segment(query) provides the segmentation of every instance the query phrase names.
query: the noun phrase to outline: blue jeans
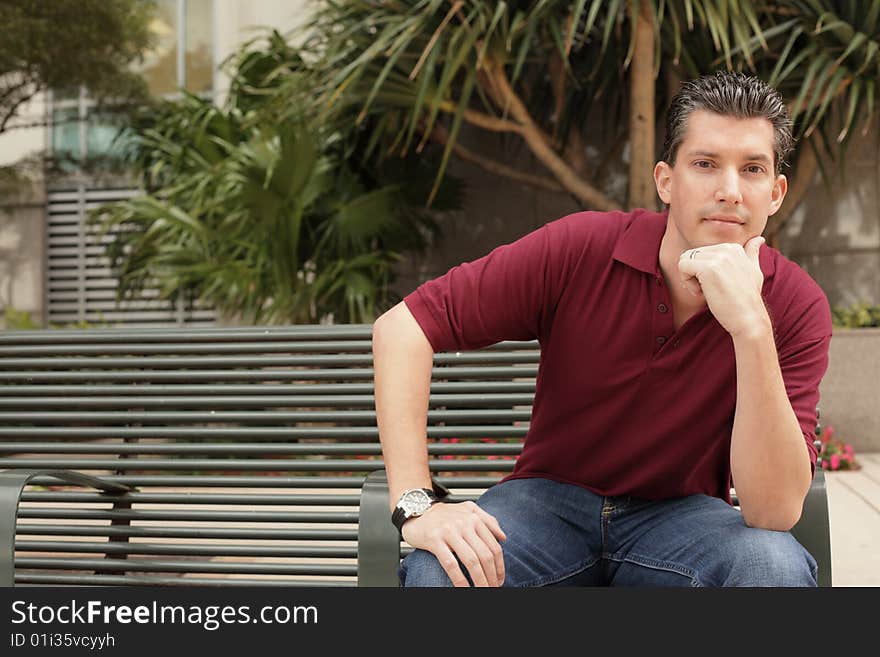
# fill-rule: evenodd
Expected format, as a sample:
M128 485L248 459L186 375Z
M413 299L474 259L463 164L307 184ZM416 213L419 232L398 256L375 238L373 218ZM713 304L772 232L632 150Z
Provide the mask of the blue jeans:
M626 496L603 497L581 487L538 478L511 480L489 488L476 503L497 519L508 538L501 543L505 568L504 586L520 587L541 586L771 586L794 587L816 586L816 561L789 533L746 527L740 511L718 498L700 495L651 502ZM403 560L398 574L403 587L451 586L451 582L432 552L417 549Z

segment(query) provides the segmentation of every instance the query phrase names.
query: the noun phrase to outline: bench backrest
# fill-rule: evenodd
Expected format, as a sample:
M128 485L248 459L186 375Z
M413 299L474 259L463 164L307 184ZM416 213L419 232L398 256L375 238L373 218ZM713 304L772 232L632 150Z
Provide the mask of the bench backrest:
M15 582L21 584L207 584L343 586L357 584L357 525L361 486L367 473L382 468L372 388L371 326L365 325L266 328L122 329L0 332L0 471L71 469L137 489L121 496L63 484L52 476L37 476L24 491L15 528ZM479 352L436 355L428 425L432 472L459 499L472 499L512 468L528 426L539 355L536 343L503 343Z

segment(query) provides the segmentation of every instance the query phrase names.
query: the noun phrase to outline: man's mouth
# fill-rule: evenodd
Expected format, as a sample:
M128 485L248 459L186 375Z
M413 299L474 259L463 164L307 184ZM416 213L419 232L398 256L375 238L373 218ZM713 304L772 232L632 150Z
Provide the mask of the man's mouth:
M742 225L746 222L740 218L735 216L723 215L712 215L714 216L704 217L703 220L712 222L716 223L731 224Z

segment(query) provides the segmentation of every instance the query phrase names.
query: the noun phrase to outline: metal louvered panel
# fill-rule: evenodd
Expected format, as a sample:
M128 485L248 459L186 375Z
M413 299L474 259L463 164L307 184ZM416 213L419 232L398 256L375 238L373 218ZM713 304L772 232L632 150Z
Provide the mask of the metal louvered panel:
M104 246L113 240L113 234L98 236L99 227L88 222L88 212L106 203L128 199L140 193L138 189L90 189L82 186L75 189L49 191L46 224L46 240L47 248L45 301L49 325L62 326L81 323L123 326L174 326L187 325L210 326L216 322L216 312L202 303L179 299L175 302L157 300L157 290L148 288L135 299L116 304L117 281L104 254Z
M301 557L352 558L356 557L356 547L331 547L311 546L307 547L243 546L182 545L143 543L128 545L89 542L83 541L74 542L56 541L33 541L23 540L16 545L16 549L22 552L49 552L95 554L122 554L196 556L279 557Z
M23 494L17 527L16 582L22 584L148 584L355 585L361 488L367 475L383 467L375 420L370 325L329 326L22 331L0 333L0 469L72 469L138 488L122 496L62 485L48 475L36 478ZM436 355L428 418L429 466L459 501L470 499L511 471L527 431L539 354L536 343L505 343L478 352Z

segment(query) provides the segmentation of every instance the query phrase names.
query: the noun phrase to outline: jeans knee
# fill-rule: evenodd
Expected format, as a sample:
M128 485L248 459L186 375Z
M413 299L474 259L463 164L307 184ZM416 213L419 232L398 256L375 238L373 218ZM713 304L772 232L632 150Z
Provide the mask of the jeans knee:
M425 550L416 549L402 561L398 573L401 587L452 587L452 582L434 554Z
M817 568L815 560L790 533L750 528L733 547L731 563L726 579L722 585L727 586L781 587L817 587Z

